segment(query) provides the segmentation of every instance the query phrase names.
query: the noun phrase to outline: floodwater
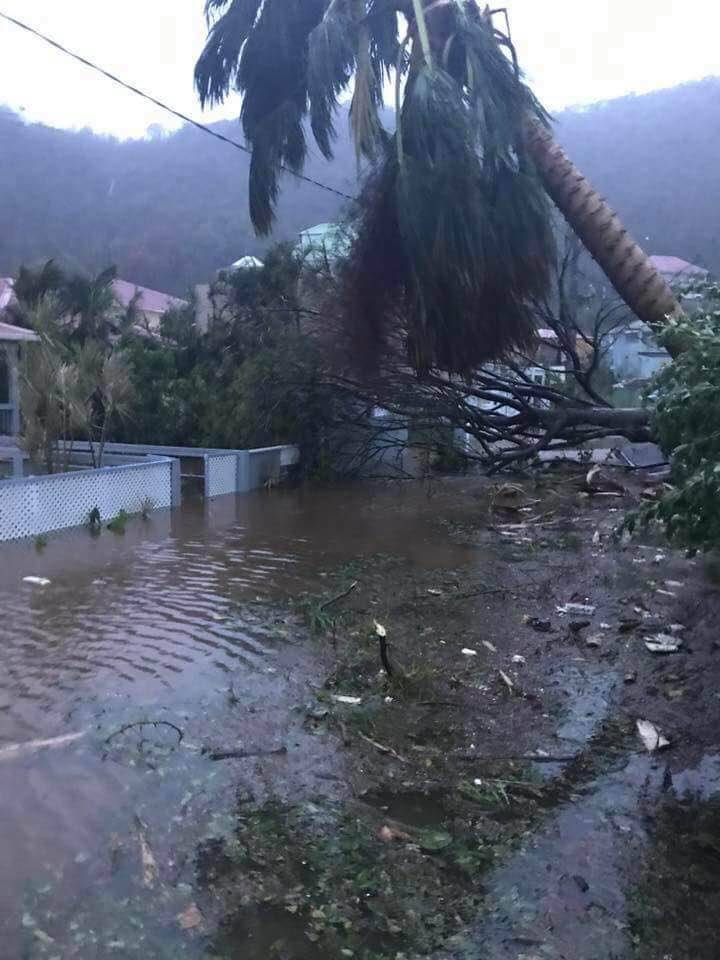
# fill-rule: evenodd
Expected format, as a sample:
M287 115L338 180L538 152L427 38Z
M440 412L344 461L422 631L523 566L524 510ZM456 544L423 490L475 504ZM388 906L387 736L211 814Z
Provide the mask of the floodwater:
M481 546L452 541L447 526L487 507L471 482L457 481L433 490L411 485L267 493L186 504L182 510L130 521L124 535L77 530L54 534L40 553L31 542L0 546L0 960L203 960L208 957L325 959L296 916L253 901L215 936L195 905L204 872L223 869L214 851L233 838L239 810L271 800L310 804L317 797L348 801L353 752L334 749L332 736L306 723L327 672L322 640L310 640L292 600L317 592L345 566L350 581L353 561L394 558L419 571L449 569L482 576L500 555L489 540ZM642 756L605 771L549 816L543 828L484 878L485 912L468 933L463 959L527 958L609 960L626 955L624 868L646 840L641 798L654 798L665 782L665 762ZM581 659L574 658L546 676L548 692L563 705L554 738L537 746L575 755L603 728L624 673L610 658ZM391 819L420 828L444 822L443 798L389 789L364 798ZM720 764L715 756L676 776L677 791L718 793ZM562 770L545 763L535 773L555 779ZM211 756L235 751L244 756L216 763ZM49 579L47 586L23 582L27 575ZM285 946L275 950L280 927Z
M438 504L420 489L397 486L382 489L282 492L188 504L183 510L131 521L124 535L73 530L52 535L43 552L28 543L0 545L0 937L2 958L137 956L138 943L149 957L194 956L186 935L168 943L161 909L144 916L143 902L155 885L151 876L140 892L136 881L144 843L172 867L173 896L162 905L169 918L182 914L192 900L187 881L193 866L172 858L186 832L216 837L242 789L258 792L269 777L273 796L334 783L341 794L343 777L330 751L304 730L295 708L312 694L313 649L287 599L322 589L322 575L359 556L391 554L419 567L472 564L477 553L437 535ZM252 760L214 764L201 750L239 748L251 751L291 749L264 759L259 776ZM72 743L34 748L31 742L77 734ZM46 587L22 581L28 575L50 579Z

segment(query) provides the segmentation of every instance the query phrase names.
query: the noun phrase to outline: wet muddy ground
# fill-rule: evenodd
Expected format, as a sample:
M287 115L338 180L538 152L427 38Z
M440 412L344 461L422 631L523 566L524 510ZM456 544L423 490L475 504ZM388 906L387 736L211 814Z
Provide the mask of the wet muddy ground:
M219 501L129 524L125 535L57 534L40 553L31 545L5 545L0 556L0 937L3 958L231 958L297 960L326 957L623 960L715 958L720 924L720 767L717 626L720 602L706 563L677 556L648 539L618 544L611 532L637 497L585 496L580 478L556 469L516 491L475 479L326 491L286 491ZM649 720L671 745L651 755L638 735L636 720ZM661 632L679 643L676 653L652 653L645 642ZM22 582L27 574L49 579L46 586ZM569 603L590 605L594 611L558 610Z

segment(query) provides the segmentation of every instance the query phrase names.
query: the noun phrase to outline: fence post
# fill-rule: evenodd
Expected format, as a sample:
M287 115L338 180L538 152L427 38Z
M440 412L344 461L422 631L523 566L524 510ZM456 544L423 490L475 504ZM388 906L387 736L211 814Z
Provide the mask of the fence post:
M171 508L175 509L180 507L182 498L181 483L181 463L179 459L175 458L171 458L170 462L171 476Z
M237 493L245 493L250 491L250 453L247 451L240 451L237 455L237 483L236 485Z
M204 469L204 499L207 500L210 498L210 489L209 466L210 458L206 453L203 457Z

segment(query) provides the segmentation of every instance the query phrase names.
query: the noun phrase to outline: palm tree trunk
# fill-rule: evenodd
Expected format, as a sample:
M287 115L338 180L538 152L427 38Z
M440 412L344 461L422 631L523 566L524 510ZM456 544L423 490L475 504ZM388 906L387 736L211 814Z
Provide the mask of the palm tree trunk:
M533 118L527 122L526 132L531 152L547 192L624 301L639 318L658 332L664 327L667 317L682 315L683 311L670 287L641 248L628 233L618 216L570 160L545 126Z

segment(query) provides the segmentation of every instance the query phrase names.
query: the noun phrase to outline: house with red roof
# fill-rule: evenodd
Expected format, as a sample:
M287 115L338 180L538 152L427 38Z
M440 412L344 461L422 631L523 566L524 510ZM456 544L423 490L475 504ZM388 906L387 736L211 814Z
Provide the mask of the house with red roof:
M187 301L122 279L116 279L112 285L116 301L121 309L127 310L133 301L141 319L140 325L153 332L158 332L162 315L170 310L188 306Z

